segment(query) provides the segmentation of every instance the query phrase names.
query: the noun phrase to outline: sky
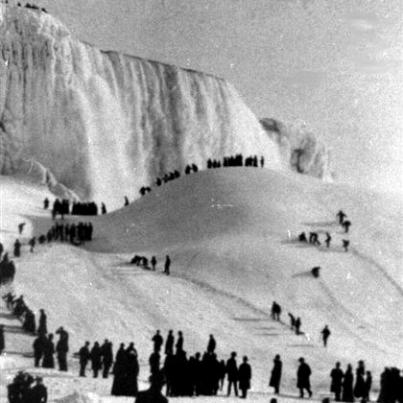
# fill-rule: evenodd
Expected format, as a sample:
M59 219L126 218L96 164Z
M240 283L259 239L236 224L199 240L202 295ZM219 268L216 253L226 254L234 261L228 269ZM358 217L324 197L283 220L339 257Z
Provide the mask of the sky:
M258 117L272 117L285 121L302 121L322 137L331 150L334 169L337 180L384 191L403 192L403 1L399 0L68 0L36 0L36 4L42 5L64 22L77 37L105 49L119 50L127 53L212 73L227 79L234 84L246 102Z

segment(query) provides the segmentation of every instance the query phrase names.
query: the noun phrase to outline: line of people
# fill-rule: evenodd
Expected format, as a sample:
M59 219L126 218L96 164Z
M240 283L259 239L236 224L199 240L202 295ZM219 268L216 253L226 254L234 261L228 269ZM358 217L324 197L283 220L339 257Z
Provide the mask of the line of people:
M260 167L263 168L265 161L263 155L258 159L257 155L253 156L249 156L244 159L243 154L237 154L230 156L224 156L222 160L212 159L208 159L207 164L207 169L226 167L239 167L243 166L248 167L258 167L260 161Z
M157 265L157 260L155 256L152 256L150 260L146 257L137 255L134 255L130 262L130 263L142 268L146 270L149 270L156 271ZM164 264L164 268L163 273L167 275L171 274L170 273L171 261L169 255L166 255Z
M16 375L11 383L7 387L7 395L9 403L46 403L48 398L48 394L46 386L43 383L42 377L34 377L30 374L23 371L19 371Z

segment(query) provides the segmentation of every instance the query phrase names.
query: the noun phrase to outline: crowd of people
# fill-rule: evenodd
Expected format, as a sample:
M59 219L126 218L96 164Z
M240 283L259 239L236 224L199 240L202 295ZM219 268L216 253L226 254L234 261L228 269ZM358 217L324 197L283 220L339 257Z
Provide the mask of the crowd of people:
M130 263L142 268L146 270L149 270L156 271L157 265L157 260L155 256L152 256L150 260L146 257L137 255L134 255L130 262ZM170 255L166 255L164 264L164 268L163 273L169 276L170 272L171 260L169 256Z
M89 216L98 215L98 205L94 202L79 202L75 201L71 202L70 200L66 199L58 200L60 199L56 198L53 203L52 212L52 218L55 219L59 214L63 220L65 215L74 215ZM46 197L44 200L44 208L45 210L49 208L49 201Z
M208 159L207 164L207 169L226 167L243 167L241 166L250 167L259 167L259 162L262 169L265 161L262 155L259 159L256 155L254 156L249 156L244 159L243 154L238 154L231 156L224 156L222 160L212 159Z
M58 241L65 242L69 242L75 245L79 245L87 241L92 241L93 237L93 226L91 222L83 222L67 224L57 222L47 231L46 238L47 242Z
M7 394L9 403L46 403L48 399L48 394L46 386L43 383L42 377L34 377L30 374L26 372L20 371L16 375L11 383L7 387Z
M301 232L298 236L298 242L308 243L314 246L321 246L321 242L319 239L319 233L314 231L309 232L309 238L305 232ZM336 215L339 225L344 229L344 233L348 233L351 225L351 221L345 219L347 216L341 209ZM330 233L326 231L325 238L323 242L326 246L326 248L330 248L331 240L332 242L332 237ZM350 243L349 239L342 239L342 247L346 253L348 250Z

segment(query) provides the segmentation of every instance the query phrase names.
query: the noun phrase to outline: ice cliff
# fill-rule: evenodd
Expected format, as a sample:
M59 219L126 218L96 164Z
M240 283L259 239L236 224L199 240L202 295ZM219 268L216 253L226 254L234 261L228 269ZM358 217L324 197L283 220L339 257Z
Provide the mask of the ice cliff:
M285 123L275 119L269 118L263 118L260 121L267 134L277 145L284 168L290 169L299 173L308 175L322 179L326 181L333 181L333 174L331 170L330 157L330 151L320 138L312 132L304 122Z
M269 167L280 169L284 166L277 142L266 133L257 119L230 84L217 77L111 51L102 51L73 37L65 26L52 16L39 10L34 10L2 4L0 8L0 174L13 174L34 166L38 172L44 169L56 180L82 197L106 202L111 206L121 205L123 196L136 197L140 186L151 184L159 176L168 171L176 169L182 170L187 163L193 162L204 168L206 159L236 153L264 155Z

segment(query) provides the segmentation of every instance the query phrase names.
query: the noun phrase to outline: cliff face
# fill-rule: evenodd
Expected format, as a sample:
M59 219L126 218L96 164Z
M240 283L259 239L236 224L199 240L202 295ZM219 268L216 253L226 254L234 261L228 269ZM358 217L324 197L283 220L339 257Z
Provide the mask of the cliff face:
M120 205L124 193L131 197L137 195L139 187L153 182L157 176L174 169L182 169L189 161L204 167L206 159L236 153L264 155L269 167L277 168L281 166L277 147L265 133L260 124L232 86L224 80L205 74L113 52L105 52L74 39L60 22L44 12L17 7L2 6L0 17L0 169L2 174L12 174L27 166L27 162L44 166L60 181L83 197Z

